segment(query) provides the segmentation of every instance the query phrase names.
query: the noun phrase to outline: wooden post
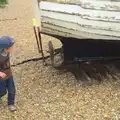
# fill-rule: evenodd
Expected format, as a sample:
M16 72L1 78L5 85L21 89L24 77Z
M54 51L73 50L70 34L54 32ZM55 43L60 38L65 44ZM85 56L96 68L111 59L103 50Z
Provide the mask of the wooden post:
M33 0L34 5L34 9L35 19L33 19L33 28L36 40L38 48L38 51L40 54L41 50L39 42L38 29L36 30L37 27L40 27L40 18L39 5L38 7L39 3L38 5L38 0Z
M41 49L41 53L43 58L43 64L46 65L44 54L43 49L42 43L41 36L40 28L38 27L37 27L39 39L39 44Z
M39 44L41 49L41 53L43 58L43 64L46 65L46 63L43 50L42 42L41 35L41 30L40 32L41 28L41 24L40 23L40 27L37 27L38 31L39 40ZM40 6L39 7L39 2L40 4L41 0L37 0L38 4L38 10ZM40 13L39 11L39 15L40 17ZM39 17L39 19L40 19L40 18Z
M41 26L40 15L39 6L40 0L34 0L34 5L35 9L34 7L35 11L35 21L38 23L36 24L35 22L34 26L34 29L33 27L35 35L37 42L39 53L41 52L41 54L43 58L43 64L46 65L44 54L43 49L41 37ZM35 28L35 26L37 29L37 33ZM37 38L37 36L38 36L38 37Z
M38 38L35 26L33 26L33 28L36 40L38 49L39 54L41 51Z

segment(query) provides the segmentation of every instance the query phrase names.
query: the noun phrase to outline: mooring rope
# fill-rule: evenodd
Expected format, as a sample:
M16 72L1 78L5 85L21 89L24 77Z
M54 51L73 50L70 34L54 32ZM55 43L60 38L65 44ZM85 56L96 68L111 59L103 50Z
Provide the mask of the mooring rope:
M43 60L43 57L38 57L40 58L33 58L25 60L22 61L16 64L11 65L11 67L15 67L19 65L33 61L34 62L38 61ZM45 60L51 57L50 56L50 55L44 57ZM55 52L54 55L60 54L59 53L59 52Z
M11 65L11 67L15 67L19 65L33 61L34 62L41 60L43 60L43 57L39 57L41 58L34 58L26 60L24 60L19 63ZM51 56L45 56L44 59L47 59Z

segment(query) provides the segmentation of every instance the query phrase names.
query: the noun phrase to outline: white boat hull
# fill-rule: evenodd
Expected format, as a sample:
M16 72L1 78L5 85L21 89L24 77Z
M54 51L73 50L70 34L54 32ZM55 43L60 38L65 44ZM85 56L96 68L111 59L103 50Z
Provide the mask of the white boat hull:
M71 37L80 39L85 38L83 39L89 38L94 39L113 40L120 40L120 2L97 1L89 0L75 0L77 1L63 3L47 2L41 1L39 4L39 10L40 24L41 32L44 33L52 35L56 35L64 37Z

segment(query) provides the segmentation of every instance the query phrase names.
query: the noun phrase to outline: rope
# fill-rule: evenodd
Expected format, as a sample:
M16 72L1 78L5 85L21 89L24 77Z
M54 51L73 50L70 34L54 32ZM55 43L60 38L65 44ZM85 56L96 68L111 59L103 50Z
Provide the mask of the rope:
M41 60L43 60L43 57L39 57L41 58L34 58L22 61L19 63L11 65L11 67L15 67L20 65L23 64L33 61L34 62ZM45 60L49 58L51 56L45 56L44 58Z

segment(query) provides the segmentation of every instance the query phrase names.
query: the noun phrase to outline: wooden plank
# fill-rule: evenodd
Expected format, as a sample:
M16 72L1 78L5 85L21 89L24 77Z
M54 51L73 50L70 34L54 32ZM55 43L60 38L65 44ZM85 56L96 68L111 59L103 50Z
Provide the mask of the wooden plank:
M72 15L65 15L61 13L47 12L47 13L42 11L41 13L42 19L41 18L42 23L57 25L59 26L59 28L64 26L64 28L75 30L80 31L78 32L91 31L88 33L98 33L102 35L111 35L117 37L119 37L120 36L119 32L120 34L120 24L116 23L107 22L93 21L80 19L80 17L78 16L74 16L74 20ZM53 27L52 25L51 27Z
M81 38L86 39L82 36L76 36L78 35L74 36L74 35L69 33L65 33L65 32L52 29L46 28L42 28L42 32L40 33L51 35L56 35L54 36L58 35L57 36L67 37L71 37L80 39Z
M100 10L109 11L107 10L112 11L120 11L120 1L118 0L115 1L115 0L114 1L110 0L41 0L44 1L58 3L67 4L74 5L78 5L85 9L91 9Z
M43 27L45 23L47 25L50 27L48 28L52 27L52 28L56 26L57 26L60 28L58 29L63 28L70 30L82 32L88 32L92 34L95 34L108 35L117 37L120 36L120 32L112 31L112 32L108 30L108 31L105 30L95 29L91 27L88 28L82 27L76 24L74 24L67 22L61 22L61 25L59 21L58 22L56 21L52 22L54 21L49 22L51 21L46 22L47 21L42 22Z
M52 28L53 29L66 32L69 33L73 34L72 33L75 35L78 35L83 33L84 36L84 33L94 34L99 35L109 36L114 37L118 37L117 35L116 34L112 34L112 31L111 34L106 32L106 33L98 31L96 31L89 29L85 31L86 30L81 30L81 31L77 29L78 30L66 28L61 26L62 27L60 27L56 25L47 24L43 23L45 24L42 24L42 27ZM120 37L119 35L119 37L119 39ZM109 32L109 31L108 30L108 32ZM118 32L118 34L119 34L119 33Z
M77 4L81 6L85 9L91 9L102 10L106 11L104 10L109 11L107 10L112 11L120 11L120 1L118 2L116 2L108 0L104 1L98 0L73 0L69 3L73 4Z
M71 5L61 4L55 3L45 2L41 2L40 5L41 6L40 9L43 10L48 11L61 13L65 14L76 15L81 17L82 18L92 20L104 21L119 22L120 24L120 12L111 11L107 11L93 10L88 9L90 10L88 10L84 9L79 6L75 5ZM104 11L104 15L103 13Z
M90 25L88 21L87 24L81 22L81 23L67 21L61 20L56 19L47 17L46 16L42 16L41 18L41 22L44 23L53 24L58 25L62 26L61 25L65 27L67 26L69 28L75 28L73 29L77 28L76 29L80 28L78 29L82 28L80 29L86 28L90 28L95 30L99 30L97 29L102 30L111 31L116 32L120 32L120 29L114 25L114 26L110 24L109 25L107 24L103 25L105 24L100 25L98 24L92 24L92 22L90 22ZM109 26L110 25L112 26Z
M104 29L109 30L120 31L120 23L107 22L101 21L97 21L84 19L79 16L75 15L73 17L73 15L58 13L51 12L41 11L41 16L43 19L41 20L45 20L45 18L54 19L58 20L59 22L63 21L67 23L68 22L73 23L77 23L75 24L86 26L84 25L89 26L90 26L97 29Z
M74 31L65 29L66 28L62 29L62 27L59 31L59 27L54 28L54 27L51 26L50 28L46 26L43 27L42 25L42 33L47 33L51 35L56 35L64 37L69 37L81 39L86 39L84 38L88 39L86 38L90 39L88 38L95 39L99 39L103 40L101 39L106 40L120 40L120 37L116 37L103 35L96 34L92 34L85 32L80 32L76 31L78 32Z

